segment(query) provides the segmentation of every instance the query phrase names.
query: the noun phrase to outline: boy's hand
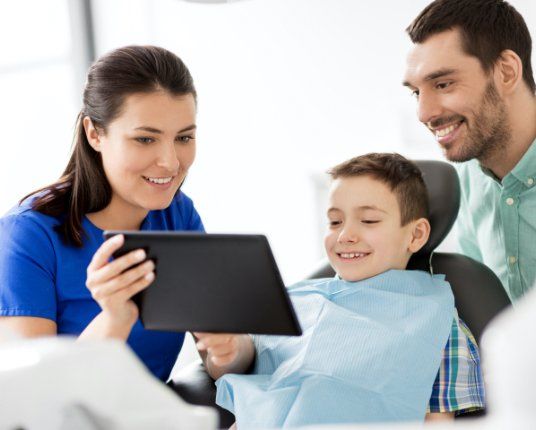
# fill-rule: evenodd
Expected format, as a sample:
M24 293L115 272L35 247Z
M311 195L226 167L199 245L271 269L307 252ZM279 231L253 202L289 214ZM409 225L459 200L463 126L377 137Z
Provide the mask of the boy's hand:
M238 335L217 333L209 333L195 332L193 334L197 340L196 345L198 351L208 353L207 360L209 360L215 365L219 367L227 366L233 363L237 358L240 352L241 340L244 335Z

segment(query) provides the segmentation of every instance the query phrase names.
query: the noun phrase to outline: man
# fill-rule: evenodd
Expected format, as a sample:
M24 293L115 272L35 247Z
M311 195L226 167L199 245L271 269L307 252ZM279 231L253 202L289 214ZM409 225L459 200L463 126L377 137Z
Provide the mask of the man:
M409 55L404 85L410 88L417 100L419 120L434 134L447 159L456 162L467 162L459 166L462 193L458 227L459 244L461 252L487 265L498 275L512 301L519 300L536 282L536 88L531 65L531 37L523 18L511 5L501 0L436 0L426 7L406 30L414 45Z

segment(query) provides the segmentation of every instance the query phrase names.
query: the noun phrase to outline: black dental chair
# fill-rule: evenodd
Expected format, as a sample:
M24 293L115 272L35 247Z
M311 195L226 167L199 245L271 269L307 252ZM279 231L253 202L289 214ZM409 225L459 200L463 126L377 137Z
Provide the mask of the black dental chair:
M458 214L460 197L460 188L457 174L454 168L446 162L436 161L416 161L422 172L429 194L431 233L428 243L409 260L408 269L430 271L435 274L445 274L453 290L456 305L459 315L465 322L479 342L486 326L494 316L510 305L510 301L500 281L488 267L465 256L459 254L434 252L452 228ZM217 407L220 415L220 427L229 427L235 420L231 413L215 405L215 383L208 375L200 361L185 368L173 376L168 385L186 401L193 404ZM311 279L335 276L326 259L308 278Z

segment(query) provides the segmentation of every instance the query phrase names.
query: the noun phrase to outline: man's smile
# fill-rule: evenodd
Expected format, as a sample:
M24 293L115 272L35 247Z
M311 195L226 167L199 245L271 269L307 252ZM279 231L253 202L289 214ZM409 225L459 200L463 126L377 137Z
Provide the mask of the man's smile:
M460 126L465 123L464 119L459 120L459 121L445 125L442 124L441 126L437 127L428 126L430 130L431 130L435 137L437 142L441 144L447 144L452 142L458 135L460 130Z

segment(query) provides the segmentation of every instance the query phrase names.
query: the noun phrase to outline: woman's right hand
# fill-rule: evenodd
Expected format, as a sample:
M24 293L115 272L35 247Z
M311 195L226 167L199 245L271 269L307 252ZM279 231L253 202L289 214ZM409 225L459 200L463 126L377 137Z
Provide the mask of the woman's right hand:
M137 306L131 299L137 293L148 287L154 279L154 262L150 260L140 263L146 259L146 252L142 249L134 250L110 262L113 253L124 244L124 235L116 235L103 243L95 253L87 269L87 277L86 286L90 291L94 300L98 303L102 310L102 315L108 323L119 328L128 328L128 333L140 315Z

